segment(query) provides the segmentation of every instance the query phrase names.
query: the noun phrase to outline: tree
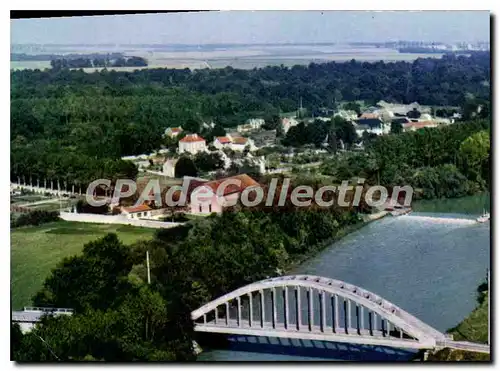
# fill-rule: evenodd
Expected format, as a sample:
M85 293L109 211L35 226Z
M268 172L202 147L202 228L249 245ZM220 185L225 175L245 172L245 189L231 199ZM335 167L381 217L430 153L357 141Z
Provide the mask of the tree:
M416 119L420 118L421 114L416 108L412 108L414 109L408 112L407 113L407 117L412 119Z
M478 180L481 176L481 172L485 165L484 164L488 162L490 154L490 137L488 131L481 131L470 136L460 144L460 155L464 163L464 169L470 180Z
M177 162L175 166L175 177L178 178L182 178L186 176L190 176L195 177L198 175L198 171L193 160L186 156L182 156Z
M115 234L109 234L100 239L85 245L82 255L66 258L53 270L51 276L47 278L41 291L34 296L33 300L34 306L49 307L72 308L77 312L83 312L89 308L104 309L116 305L120 294L129 291L130 285L122 279L126 277L132 266L130 261L129 250L120 242Z
M214 153L210 153L200 152L195 155L194 162L196 169L206 172L213 171L220 169L224 167L224 162L220 154L216 152Z
M360 104L359 104L355 102L349 102L343 105L345 110L350 110L355 111L359 116L361 113L361 108Z
M345 120L338 116L335 116L333 120L334 129L337 140L341 140L350 147L358 138L354 125L350 122Z
M396 122L391 122L391 133L396 134L400 134L403 130L402 125L400 123Z

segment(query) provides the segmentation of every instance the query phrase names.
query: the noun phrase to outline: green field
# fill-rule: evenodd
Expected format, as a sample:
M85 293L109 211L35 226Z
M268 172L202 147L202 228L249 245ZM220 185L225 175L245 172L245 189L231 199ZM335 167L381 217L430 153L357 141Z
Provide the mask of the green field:
M154 230L152 229L120 225L96 224L60 221L36 227L32 226L19 228L11 230L11 293L12 309L20 309L25 306L31 305L31 297L41 288L44 281L51 271L62 258L80 253L85 243L101 237L108 233L116 233L121 241L127 244L143 239L148 239L153 236Z

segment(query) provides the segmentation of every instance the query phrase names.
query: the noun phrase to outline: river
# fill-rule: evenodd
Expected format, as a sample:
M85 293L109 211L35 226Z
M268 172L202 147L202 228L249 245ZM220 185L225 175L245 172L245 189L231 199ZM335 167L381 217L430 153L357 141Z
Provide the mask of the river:
M289 274L309 274L339 279L362 287L382 296L437 329L444 332L464 319L476 306L476 287L485 278L490 262L490 223L474 223L474 217L482 213L483 206L489 211L489 204L485 195L454 200L427 201L415 204L414 210L427 210L431 208L434 212L416 211L407 216L393 217L389 216L369 224L345 237L327 248L323 252L294 269ZM197 358L201 361L296 361L350 359L339 356L339 352L322 352L310 358L307 352L296 355L284 353L275 346L262 346L262 351L251 351L252 347L244 347L240 338L236 337L228 349L207 349ZM349 355L361 349L342 350ZM333 354L332 359L324 354ZM274 354L272 349L278 349Z

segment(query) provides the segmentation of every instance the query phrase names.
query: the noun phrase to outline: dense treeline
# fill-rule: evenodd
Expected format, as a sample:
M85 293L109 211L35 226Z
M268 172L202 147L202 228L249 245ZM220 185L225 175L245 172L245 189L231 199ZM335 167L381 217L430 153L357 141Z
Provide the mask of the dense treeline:
M439 128L425 129L411 132L378 137L371 141L367 147L367 151L362 153L351 153L328 160L322 166L323 173L332 175L339 181L356 177L365 178L369 184L381 184L389 187L406 185L410 185L419 190L419 195L425 198L458 197L477 192L490 186L490 139L489 135L490 125L490 120L469 121Z
M276 124L279 111L294 111L301 97L304 105L313 111L321 107L331 107L341 100L361 99L373 103L379 100L405 102L418 101L422 104L441 105L464 105L472 99L488 100L490 92L490 54L478 54L468 57L448 57L441 59L419 59L413 62L378 63L362 63L358 62L314 64L289 68L275 66L251 70L224 69L204 70L147 69L130 72L103 71L91 73L65 69L11 71L11 136L13 176L26 176L37 171L31 164L36 161L42 169L65 162L65 157L84 164L86 174L95 173L94 169L103 168L102 159L115 159L124 156L151 152L165 142L162 136L166 127L181 126L188 132L199 131L201 122L213 120L220 127L233 127L254 116L263 117L271 124ZM61 165L56 173L44 174L50 178L58 178L74 171ZM307 139L316 144L325 137L323 133ZM28 155L29 160L23 160L24 152L40 152L40 157ZM300 141L300 133L289 143Z
M464 105L466 92L480 98L489 99L490 69L490 53L475 53L470 57L449 55L439 59L418 59L413 62L357 62L314 64L307 66L295 66L291 68L274 66L250 70L240 70L229 67L211 70L207 69L192 71L188 69L150 69L124 73L114 72L78 75L76 70L69 82L66 76L55 71L17 71L12 74L13 89L12 98L25 97L25 92L34 82L41 85L35 97L51 97L59 95L49 88L54 85L67 85L70 91L81 95L81 86L93 85L97 79L110 88L107 92L111 96L116 89L126 95L135 95L138 87L152 85L167 87L183 86L190 90L207 94L226 93L233 93L244 99L240 99L240 104L262 106L266 102L285 111L295 110L301 96L305 107L314 107L331 106L334 101L347 100L365 100L373 102L384 100L410 103L417 100L420 104L439 105Z
M125 58L126 57L120 56L114 60L108 59L110 58L97 57L93 59L86 56L80 57L67 59L69 58L52 59L50 63L52 68L55 70L59 70L65 68L80 68L103 67L143 67L148 65L147 61L143 58L134 56Z
M23 213L11 221L11 227L14 228L24 226L33 225L37 226L38 225L55 221L59 220L59 212L55 211L53 212L41 210L34 210L27 213Z

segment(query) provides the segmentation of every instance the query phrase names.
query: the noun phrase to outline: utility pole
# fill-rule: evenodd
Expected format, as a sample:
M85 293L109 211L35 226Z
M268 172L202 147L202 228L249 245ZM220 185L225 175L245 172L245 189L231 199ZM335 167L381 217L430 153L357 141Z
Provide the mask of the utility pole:
M492 344L490 342L491 323L490 318L491 318L490 291L490 269L487 270L487 275L488 301L488 345Z
M150 270L149 255L149 251L146 251L146 255L147 271L147 276L148 284L152 283L151 282L150 275Z
M147 249L146 254L147 272L147 276L148 284L149 286L151 282L150 275L150 271L149 256L149 252ZM146 341L148 338L148 325L149 319L147 313L146 315L145 334Z

